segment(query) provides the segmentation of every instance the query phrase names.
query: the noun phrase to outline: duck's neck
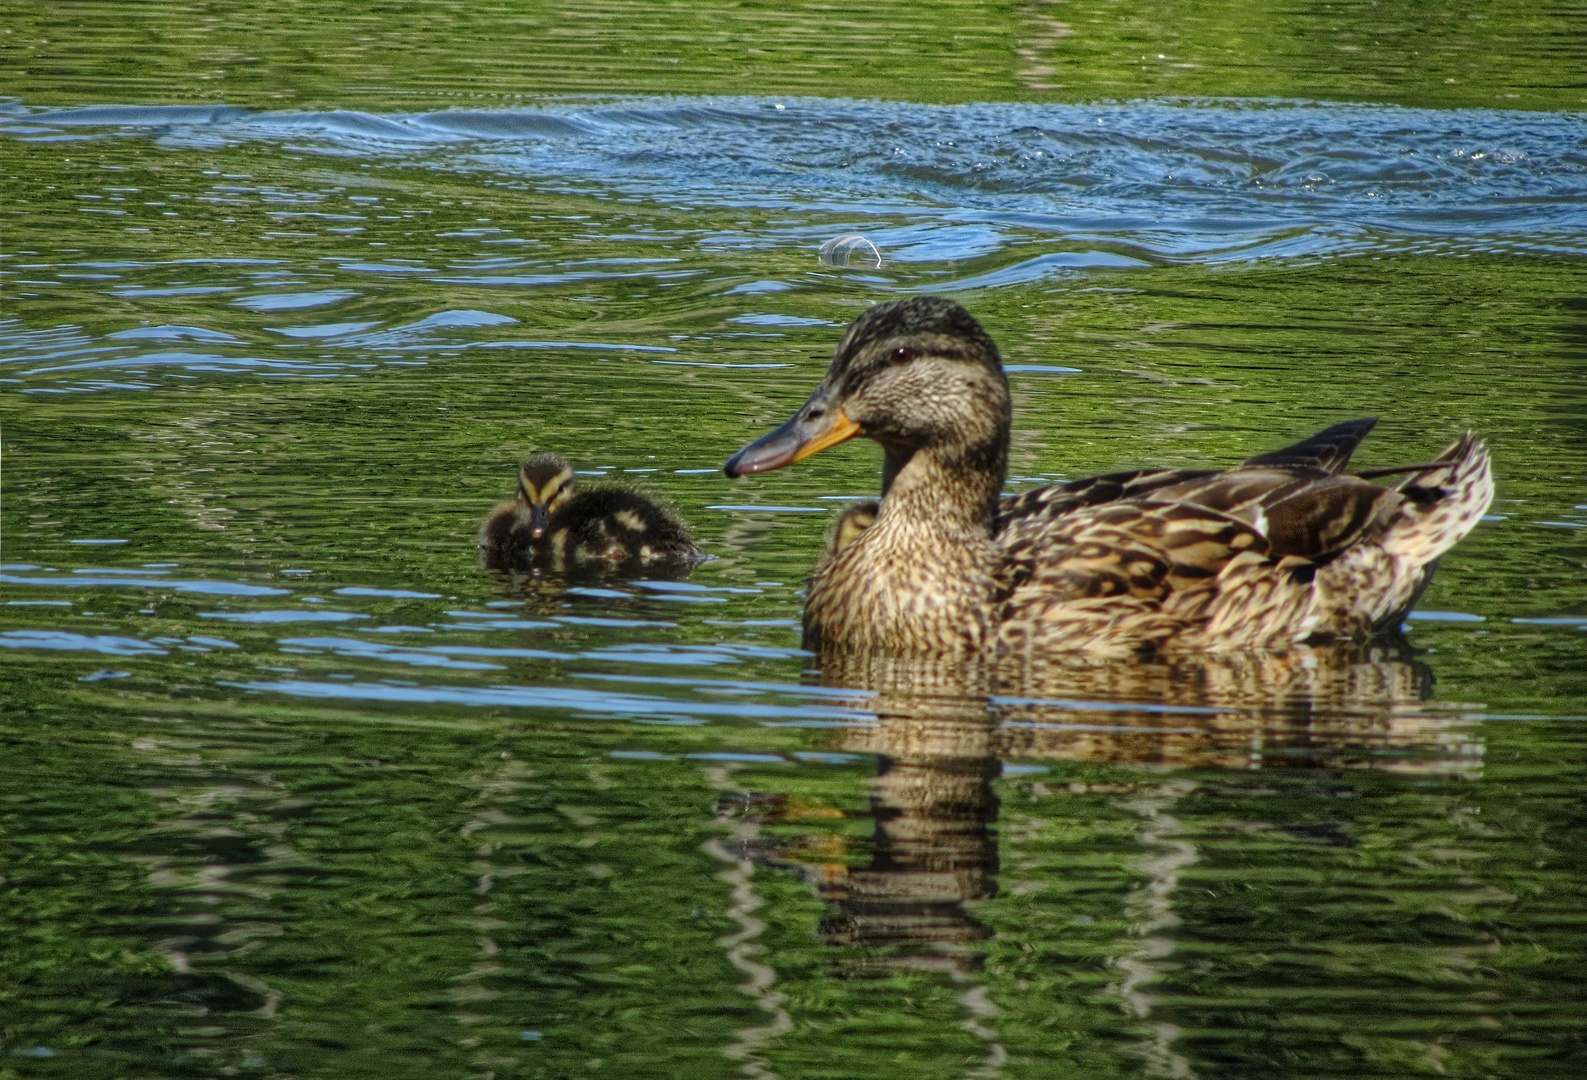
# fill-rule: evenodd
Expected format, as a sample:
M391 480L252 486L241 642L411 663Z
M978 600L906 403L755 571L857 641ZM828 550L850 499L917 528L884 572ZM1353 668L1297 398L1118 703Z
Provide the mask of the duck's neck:
M992 536L993 521L1006 467L1007 442L1002 438L989 447L930 446L903 453L889 448L885 495L875 525L823 567L811 583L805 621L807 642L921 653L978 651L985 639L995 564Z
M914 529L930 530L941 540L990 539L1007 465L1007 443L1001 441L989 447L931 446L912 451L888 451L884 473L884 497L881 507L881 518L891 516Z

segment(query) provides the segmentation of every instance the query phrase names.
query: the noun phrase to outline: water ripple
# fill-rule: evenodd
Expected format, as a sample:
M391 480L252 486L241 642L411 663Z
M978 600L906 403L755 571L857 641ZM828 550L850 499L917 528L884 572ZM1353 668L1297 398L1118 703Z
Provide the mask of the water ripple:
M944 221L979 230L983 247L1006 229L1032 227L1109 239L1162 258L1199 258L1302 230L1328 250L1351 241L1333 231L1366 229L1393 234L1532 239L1587 251L1587 120L1578 115L1273 101L1190 100L1084 105L994 104L946 106L826 99L680 98L379 116L354 112L256 112L186 107L33 109L31 118L57 126L155 134L172 146L278 142L335 156L443 155L517 176L574 179L667 201L875 212L889 205L936 209ZM891 261L943 257L929 248L884 237Z
M564 710L605 715L621 714L641 718L671 718L685 720L720 718L785 721L794 718L817 721L865 723L875 720L873 714L851 709L810 705L767 705L742 701L713 702L679 701L641 695L586 690L562 686L406 686L365 682L324 682L291 679L275 681L262 680L221 683L244 690L284 694L304 698L353 700L410 704L448 704L475 707L513 707Z

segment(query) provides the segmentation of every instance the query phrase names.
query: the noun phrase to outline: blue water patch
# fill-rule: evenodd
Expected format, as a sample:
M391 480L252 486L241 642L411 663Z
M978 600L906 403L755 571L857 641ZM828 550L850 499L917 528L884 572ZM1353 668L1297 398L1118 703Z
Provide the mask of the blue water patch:
M240 646L228 640L202 635L190 635L186 640L194 644L211 648L227 650L238 650Z
M1406 616L1406 621L1421 622L1473 623L1480 623L1485 621L1485 617L1478 615L1461 612L1430 610L1418 610L1410 613Z
M440 594L436 594L403 589L387 589L352 586L335 589L335 595L412 599L432 599L439 598Z
M836 325L829 321L820 319L778 314L750 314L730 318L726 321L737 324L794 327L819 326L829 326Z
M678 350L672 347L627 343L614 343L514 340L480 343L477 347L486 348L536 349L565 349L640 352L673 353Z
M619 282L649 289L685 284L715 296L772 297L838 276L879 293L1081 287L1089 276L1147 277L1160 267L1405 252L1432 255L1587 254L1587 116L1478 109L1438 110L1297 101L1186 100L1075 105L1016 103L945 105L850 100L683 97L396 114L125 106L54 109L14 105L12 121L55 127L79 137L153 137L172 150L258 144L374 165L417 163L442 175L472 175L515 187L576 184L597 199L732 212L734 226L708 222L665 255L559 258L546 240L512 236L507 222L445 223L446 251L419 262L393 250L303 262L251 258L41 263L16 284L90 288L161 317L163 305L181 300L194 312L155 326L26 328L18 319L0 320L1 365L32 395L126 392L210 376L331 380L447 358L466 348L594 353L591 363L648 353L666 367L757 371L787 368L786 357L697 357L639 333L621 341L497 337L517 319L495 311L444 307L456 285L486 287L516 305L526 292ZM261 225L348 223L377 230L382 212L417 213L407 194L305 192L258 182L214 185L203 199L249 206ZM718 316L739 334L817 333L829 323L810 314L736 310ZM812 277L762 278L722 257L743 249L804 253ZM397 290L433 290L430 314L404 322L363 311ZM576 216L589 241L665 240L667 236ZM820 251L843 238L875 256L860 272L821 261ZM251 312L274 322L232 335L203 327L206 306L236 320ZM1070 374L1059 365L1010 365L1013 374ZM201 281L165 279L182 266L200 267ZM1581 524L1551 519L1544 527L1576 529Z
M324 290L304 293L273 293L245 297L232 301L234 305L258 312L268 312L300 309L338 303L354 297L358 294L349 290Z
M762 589L727 586L709 586L693 582L656 580L640 580L630 582L635 586L653 593L671 594L676 593L726 593L746 595L760 595Z
M145 352L32 368L26 371L27 375L68 373L111 368L176 368L188 371L235 373L250 371L292 373L298 374L310 372L323 373L340 369L340 364L302 361L279 357L235 356L222 354L175 351Z
M155 588L190 594L237 596L273 596L289 594L290 590L266 586L251 585L243 583L196 580L173 581L162 578L143 578L114 576L81 576L59 577L25 576L10 574L0 574L0 583L20 585L77 587L94 587L117 586ZM120 575L119 570L107 573Z
M379 324L373 321L349 322L292 327L269 327L270 331L293 339L318 339L340 337L368 330Z
M191 340L215 343L233 343L239 340L231 334L199 327L172 325L137 327L105 335L107 340L146 340L169 341Z
M508 707L561 710L643 718L677 718L682 719L731 718L776 722L798 719L836 723L864 724L874 721L874 715L856 710L814 705L769 705L746 701L692 702L605 691L596 691L560 686L398 686L387 683L355 682L320 682L311 680L289 679L221 683L244 690L275 693L300 698L354 700L370 703L453 705L472 707Z
M1186 100L1078 105L999 103L943 106L873 101L715 97L619 100L600 104L552 103L536 108L375 115L353 112L253 112L180 106L26 110L32 123L158 134L168 146L266 141L342 156L452 156L455 166L482 165L513 177L575 178L659 201L876 212L889 202L933 211L939 234L923 221L909 237L868 233L888 262L938 259L1005 246L1012 230L1106 237L1130 244L1123 257L1207 258L1236 249L1258 256L1265 246L1309 235L1290 255L1384 242L1372 235L1535 238L1582 252L1587 163L1578 150L1587 136L1587 118L1576 114L1281 101ZM942 229L966 231L964 240L941 247Z
M254 624L272 624L315 622L332 623L371 618L368 614L353 613L331 610L265 610L248 612L202 612L197 614L202 618Z
M154 643L138 639L111 635L86 635L63 631L37 630L0 631L0 648L90 652L119 656L166 655L167 650Z
M477 655L482 651L463 648L445 649L441 648L413 649L346 638L309 638L282 638L278 644L300 650L325 650L341 656L381 660L419 666L477 670L500 669L502 664L481 660L455 659L449 652ZM484 650L486 655L504 657L562 659L563 655L534 650Z

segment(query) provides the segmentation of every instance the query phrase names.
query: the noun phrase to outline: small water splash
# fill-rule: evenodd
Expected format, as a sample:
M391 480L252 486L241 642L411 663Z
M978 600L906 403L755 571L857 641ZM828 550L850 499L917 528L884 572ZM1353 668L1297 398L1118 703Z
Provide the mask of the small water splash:
M859 234L847 234L829 240L821 244L817 254L823 264L839 267L848 267L854 265L868 265L880 270L883 261L880 251L872 241Z

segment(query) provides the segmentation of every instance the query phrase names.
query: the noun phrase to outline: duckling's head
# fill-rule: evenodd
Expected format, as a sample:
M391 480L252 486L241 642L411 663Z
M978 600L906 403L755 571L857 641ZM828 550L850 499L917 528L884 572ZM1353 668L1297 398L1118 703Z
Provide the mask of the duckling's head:
M557 454L546 453L532 456L523 463L520 470L518 498L531 509L530 533L537 540L546 532L551 516L572 498L574 493L574 473L570 465Z
M996 345L976 320L958 303L931 295L876 305L854 321L841 340L824 381L789 422L736 454L724 467L729 478L779 468L859 435L881 443L897 463L905 462L917 451L930 447L948 459L1000 470L1006 454L1010 411L1008 386Z
M833 553L842 550L854 542L875 523L880 509L879 500L867 499L852 504L844 510L833 527L828 540L828 550Z

